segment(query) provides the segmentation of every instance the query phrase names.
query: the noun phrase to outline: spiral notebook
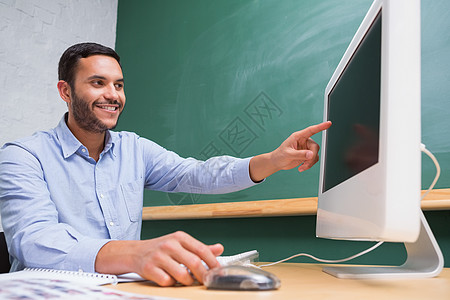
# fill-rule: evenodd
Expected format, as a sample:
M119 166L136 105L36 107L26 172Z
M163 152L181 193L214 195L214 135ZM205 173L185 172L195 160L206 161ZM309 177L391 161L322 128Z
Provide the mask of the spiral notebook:
M26 268L25 270L4 274L0 274L0 280L23 279L33 279L37 278L42 279L46 279L61 280L89 285L117 284L118 280L116 275L82 272L59 270L48 269L34 268Z
M87 285L83 283L79 283L59 279L37 278L36 277L28 278L28 275L34 276L37 274L48 276L42 274L55 274L55 272L48 273L45 269L37 272L16 272L17 279L4 279L7 278L0 273L0 299L5 300L31 299L36 300L46 300L50 299L55 300L78 300L82 299L99 300L121 300L125 299L142 300L183 300L179 298L170 298L150 295L146 295L123 291L116 289L112 289L108 287ZM68 274L64 272L64 276L58 273L58 276L63 277ZM93 277L82 276L84 279ZM70 279L72 279L74 274L70 274Z

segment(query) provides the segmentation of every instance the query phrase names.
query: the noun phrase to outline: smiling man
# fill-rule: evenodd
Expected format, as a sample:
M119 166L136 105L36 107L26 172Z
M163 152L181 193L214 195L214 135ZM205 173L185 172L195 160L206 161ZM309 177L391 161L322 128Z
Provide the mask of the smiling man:
M223 252L222 244L206 245L182 231L149 240L140 240L144 188L169 192L189 192L193 186L205 193L227 193L251 187L277 171L297 167L304 172L317 162L319 146L309 137L331 126L329 122L315 125L294 133L274 151L248 158L215 157L203 162L192 158L184 159L147 139L130 132L113 132L125 104L124 81L119 57L113 49L94 43L81 43L70 47L63 54L59 63L59 81L57 85L61 98L67 103L68 111L54 129L36 132L33 136L5 144L0 151L0 209L13 271L34 267L118 274L134 272L163 286L174 285L177 281L188 286L194 282L192 275L201 282L206 269L202 261L212 268L219 266L215 257Z

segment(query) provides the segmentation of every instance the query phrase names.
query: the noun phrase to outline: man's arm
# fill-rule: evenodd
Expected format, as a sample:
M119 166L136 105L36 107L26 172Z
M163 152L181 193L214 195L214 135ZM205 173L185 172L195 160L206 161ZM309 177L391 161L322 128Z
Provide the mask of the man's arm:
M259 155L254 157L250 160L249 169L250 177L254 182L258 182L281 170L287 170L299 166L299 171L301 172L310 169L319 159L318 153L319 151L319 145L310 138L315 134L327 129L332 125L330 121L314 125L300 131L294 133L281 144L278 148L271 152Z
M13 258L12 267L15 271L28 267L49 268L71 270L82 270L91 273L94 269L95 258L99 249L109 240L91 238L81 233L69 225L59 222L60 214L51 198L39 160L27 150L16 145L10 145L0 151L0 210L10 254Z
M140 146L144 157L145 181L145 188L147 189L173 193L178 192L198 194L223 194L242 190L255 185L255 182L250 178L249 167L250 158L246 158L242 159L229 156L220 156L212 157L205 161L198 160L193 158L183 158L171 151L165 149L159 145L145 138L139 138Z

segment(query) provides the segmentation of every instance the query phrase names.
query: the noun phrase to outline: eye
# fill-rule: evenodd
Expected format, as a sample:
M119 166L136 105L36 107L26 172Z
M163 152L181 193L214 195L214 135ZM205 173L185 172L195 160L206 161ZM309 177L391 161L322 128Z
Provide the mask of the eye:
M116 89L121 90L123 88L124 84L122 83L116 83L115 85Z
M91 80L91 84L95 86L103 86L103 81L99 80L93 80L92 82Z

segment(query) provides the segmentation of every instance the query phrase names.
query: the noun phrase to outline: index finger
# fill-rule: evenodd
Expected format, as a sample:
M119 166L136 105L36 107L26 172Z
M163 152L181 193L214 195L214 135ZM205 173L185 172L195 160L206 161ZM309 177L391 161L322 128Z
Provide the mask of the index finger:
M298 132L298 135L300 135L305 138L308 138L322 131L327 129L332 125L331 121L327 121L322 123L310 126Z
M181 242L183 247L191 253L195 254L198 257L210 267L215 267L218 263L216 257L212 251L211 250L209 246L194 238L190 236L188 236L188 238L182 241Z
M191 271L200 282L202 282L202 275L206 270L206 266L213 268L218 266L219 264L214 254L208 246L196 239L188 235L187 235L182 239L180 240L182 247L188 252L184 252L185 258L180 257L178 258ZM199 261L202 262L204 263L199 263ZM205 263L206 265L202 264Z

